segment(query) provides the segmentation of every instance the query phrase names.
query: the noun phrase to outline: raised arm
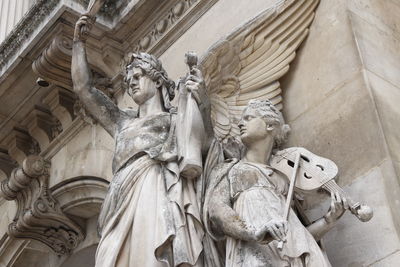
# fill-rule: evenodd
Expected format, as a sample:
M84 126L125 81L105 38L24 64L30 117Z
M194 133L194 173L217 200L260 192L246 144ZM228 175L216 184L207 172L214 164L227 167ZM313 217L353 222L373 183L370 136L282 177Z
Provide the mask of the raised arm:
M73 83L73 87L75 92L86 107L88 112L96 119L111 136L115 136L116 126L119 119L120 121L122 112L104 93L94 87L90 69L89 68L86 55L86 45L87 31L91 26L89 21L89 17L84 15L76 23L73 43L72 56L71 72Z

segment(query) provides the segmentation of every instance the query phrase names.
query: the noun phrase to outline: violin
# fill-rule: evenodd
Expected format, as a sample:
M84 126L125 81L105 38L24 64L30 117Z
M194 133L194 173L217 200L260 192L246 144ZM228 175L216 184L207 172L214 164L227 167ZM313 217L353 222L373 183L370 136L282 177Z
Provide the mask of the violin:
M368 206L355 201L335 182L338 172L338 167L333 161L316 155L301 147L292 147L278 152L271 158L270 165L287 176L287 177L291 177L295 170L296 155L300 154L297 172L294 186L296 191L310 192L320 190L322 189L330 193L339 193L341 197L345 197L349 205L349 209L360 221L365 222L370 220L373 215L373 210Z

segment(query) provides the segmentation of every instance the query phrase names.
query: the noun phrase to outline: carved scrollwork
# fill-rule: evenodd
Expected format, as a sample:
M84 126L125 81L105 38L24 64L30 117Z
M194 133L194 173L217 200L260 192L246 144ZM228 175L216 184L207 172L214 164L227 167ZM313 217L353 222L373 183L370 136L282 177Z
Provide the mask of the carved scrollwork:
M72 40L65 36L60 35L55 37L49 47L44 50L42 54L38 59L33 62L32 67L34 71L38 76L43 78L47 81L60 86L67 88L72 88L72 82L70 69L71 67L71 60Z
M39 156L27 156L21 167L14 169L9 178L1 183L0 190L0 195L7 200L16 200L18 208L17 213L13 221L9 226L8 233L11 237L34 239L44 243L54 250L57 254L64 254L68 253L78 245L84 238L83 230L63 213L58 203L52 196L48 188L48 181L50 164Z

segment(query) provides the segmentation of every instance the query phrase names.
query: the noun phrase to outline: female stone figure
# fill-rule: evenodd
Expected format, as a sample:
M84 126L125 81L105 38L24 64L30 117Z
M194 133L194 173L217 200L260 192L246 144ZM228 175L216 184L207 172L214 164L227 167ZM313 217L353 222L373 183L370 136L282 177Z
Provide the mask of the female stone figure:
M340 198L339 194L333 194L331 208L326 215L306 228L300 221L293 210L290 211L288 221L283 217L289 180L279 172L268 165L273 148L284 140L288 127L284 124L282 114L267 100L251 100L244 112L239 124L241 140L247 149L244 156L240 161L236 160L219 166L212 172L210 180L214 182L206 196L205 212L208 219L207 228L216 240L226 237L226 267L243 266L275 266L313 266L317 267L330 266L326 256L317 244L318 240L329 230L333 227L334 223L345 212L346 200ZM285 241L282 250L277 248L278 241Z
M183 166L178 162L189 162L178 154L183 149L189 149L194 156L201 153L198 145L200 141L187 142L189 147L177 149L176 112L170 102L174 96L174 84L168 77L160 62L154 56L143 53L133 55L126 68L125 80L128 86L128 93L139 106L137 111L119 109L105 94L94 88L86 57L85 36L82 32L82 27L90 27L87 16L82 16L76 25L74 39L72 65L72 75L75 91L88 110L115 140L115 151L112 165L114 176L111 183L99 217L99 225L101 232L101 238L96 255L96 267L159 266L201 266L200 254L202 250L202 240L203 234L193 186L193 178L196 178L201 170L201 161L189 160L190 164ZM200 72L195 69L181 89L195 91L201 85ZM184 120L198 125L203 122L196 120ZM178 112L186 112L182 110L178 106ZM183 125L188 129L192 125Z

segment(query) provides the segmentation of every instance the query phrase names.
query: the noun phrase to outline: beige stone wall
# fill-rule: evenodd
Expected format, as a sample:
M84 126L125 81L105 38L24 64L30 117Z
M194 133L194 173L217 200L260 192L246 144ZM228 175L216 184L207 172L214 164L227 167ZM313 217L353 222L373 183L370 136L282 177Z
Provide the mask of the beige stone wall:
M375 212L374 218L368 223L360 223L353 216L347 215L339 222L338 227L330 232L325 239L328 254L334 266L394 266L399 260L399 241L397 233L399 229L399 190L397 169L399 156L397 126L400 121L398 106L399 96L399 25L396 10L400 9L400 4L395 1L321 1L309 37L303 45L289 75L284 79L284 114L294 130L289 142L290 146L304 146L320 155L333 159L340 168L339 184L345 186L358 199L371 205Z

